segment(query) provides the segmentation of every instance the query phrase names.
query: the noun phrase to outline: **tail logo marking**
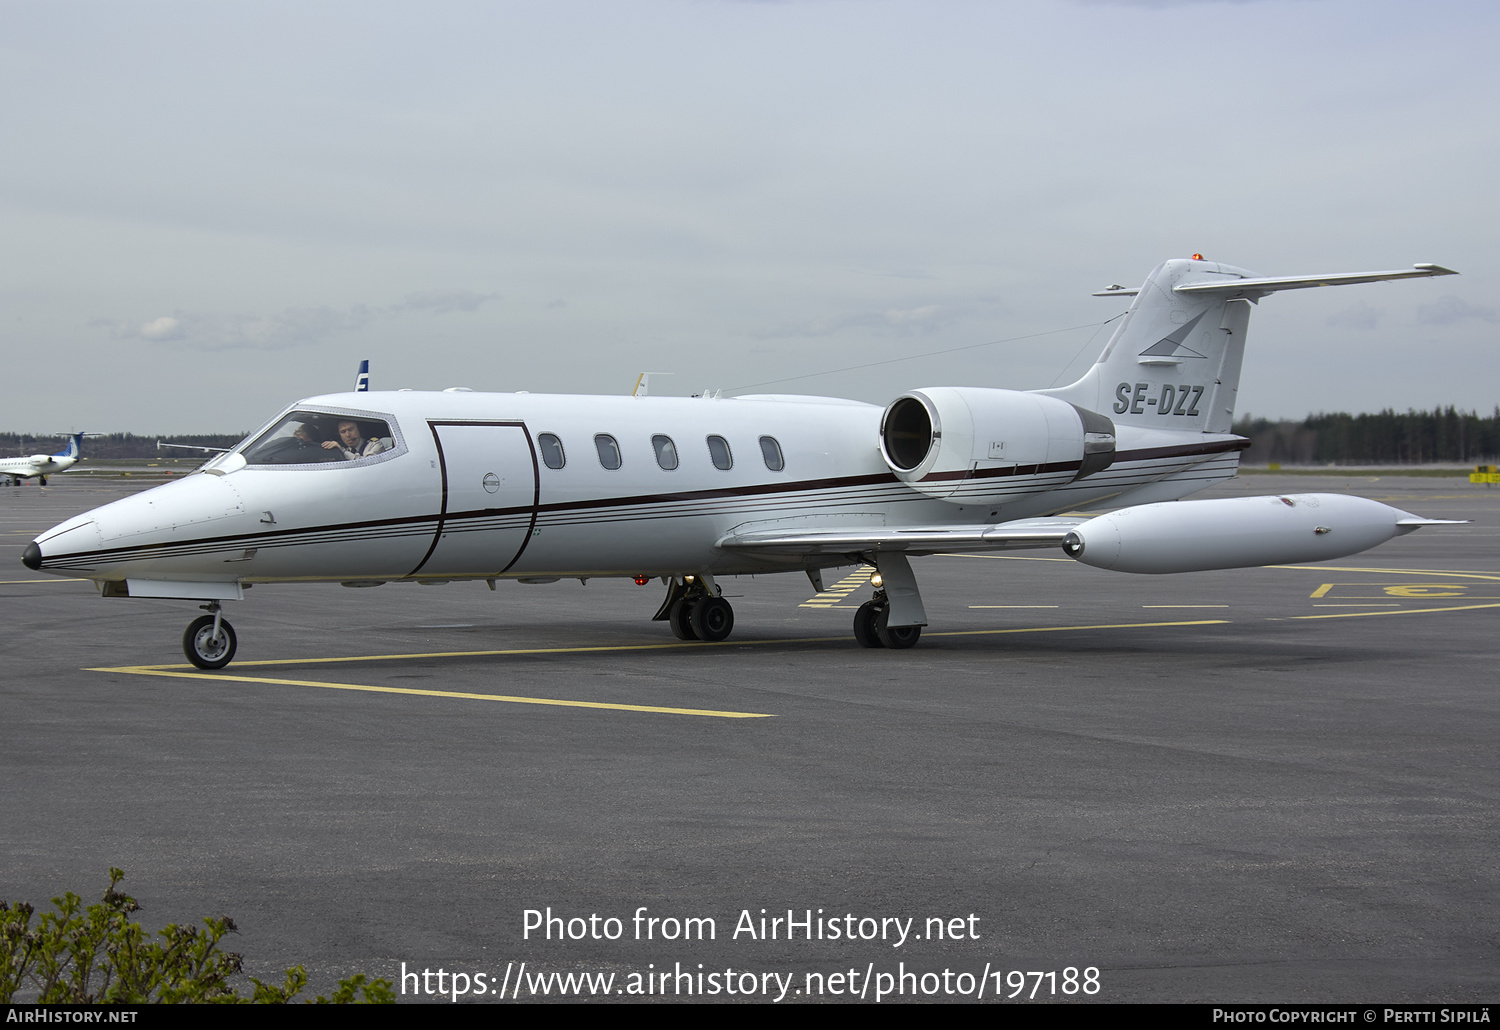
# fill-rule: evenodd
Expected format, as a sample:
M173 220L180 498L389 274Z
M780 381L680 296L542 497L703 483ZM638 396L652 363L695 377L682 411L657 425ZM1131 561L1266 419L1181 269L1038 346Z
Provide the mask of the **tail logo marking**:
M1168 359L1186 357L1204 358L1207 356L1183 345L1183 342L1194 330L1207 312L1200 312L1199 314L1170 334L1141 352L1140 357L1145 358Z

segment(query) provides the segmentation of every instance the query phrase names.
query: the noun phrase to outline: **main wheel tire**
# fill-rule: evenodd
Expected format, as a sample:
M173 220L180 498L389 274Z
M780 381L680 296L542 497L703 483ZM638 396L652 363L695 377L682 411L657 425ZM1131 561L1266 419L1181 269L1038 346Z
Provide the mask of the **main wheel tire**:
M886 624L889 612L887 607L879 613L875 621L875 628L877 635L883 646L890 649L908 649L915 646L921 634L921 626L890 627Z
M690 641L699 639L693 628L691 618L697 599L693 597L682 597L675 602L669 611L668 620L673 633L679 640Z
M708 642L715 642L724 640L731 634L734 622L733 610L729 602L720 597L703 597L694 605L691 617L691 627L699 639Z
M214 639L214 616L206 615L193 620L188 626L183 637L184 653L191 663L200 669L215 670L227 666L234 657L237 647L236 635L228 621L221 619L219 624L220 634L218 640Z
M866 648L881 648L885 646L877 633L875 623L883 608L874 600L865 602L857 611L853 623L854 636L859 645Z

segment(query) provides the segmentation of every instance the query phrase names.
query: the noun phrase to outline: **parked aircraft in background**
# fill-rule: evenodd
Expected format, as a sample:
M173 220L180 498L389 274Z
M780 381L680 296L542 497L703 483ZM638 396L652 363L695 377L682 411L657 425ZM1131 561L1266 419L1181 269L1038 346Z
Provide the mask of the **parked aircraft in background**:
M84 433L69 434L69 443L63 450L51 455L37 454L30 456L0 459L0 477L4 477L8 485L14 485L27 479L37 478L40 485L47 485L47 476L64 470L74 465L81 457L81 443Z
M195 474L74 517L38 536L23 552L28 568L99 581L105 597L168 597L207 602L184 636L184 652L199 668L222 668L235 654L236 638L220 607L250 584L317 580L369 588L393 581L512 580L532 584L606 576L662 579L667 594L656 614L680 639L723 640L735 618L716 581L725 576L800 570L821 590L822 569L865 562L878 568L875 593L854 616L854 635L864 647L910 648L928 622L909 557L944 552L1050 547L1101 569L1161 573L1323 560L1347 555L1436 522L1358 497L1314 494L1171 502L1234 475L1246 440L1230 431L1251 304L1275 291L1454 274L1441 266L1326 276L1265 277L1195 256L1158 265L1140 289L1104 292L1136 297L1094 366L1068 387L1030 392L970 386L924 388L904 393L886 406L810 396L600 397L468 392L356 392L300 400Z

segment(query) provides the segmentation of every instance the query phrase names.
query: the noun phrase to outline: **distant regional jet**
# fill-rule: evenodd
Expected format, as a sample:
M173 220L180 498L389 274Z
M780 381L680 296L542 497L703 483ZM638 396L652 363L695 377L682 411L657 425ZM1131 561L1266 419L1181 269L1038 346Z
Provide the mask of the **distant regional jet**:
M37 478L40 485L47 485L47 476L64 470L74 465L81 457L81 442L84 432L69 435L69 445L62 450L52 455L39 454L23 457L0 459L0 476L5 477L7 485L14 485L27 479Z
M884 408L850 400L803 396L603 397L468 392L355 392L302 399L193 475L76 516L39 535L23 552L27 568L98 581L104 596L176 598L206 602L183 636L186 657L205 670L228 665L238 644L220 606L251 584L326 580L363 588L391 582L512 579L531 584L598 577L661 578L667 592L655 616L683 640L720 641L731 635L735 617L716 580L731 575L800 571L821 591L823 569L860 563L875 565L874 593L854 615L854 637L864 647L911 648L928 621L909 557L947 552L1051 547L1088 565L1126 572L1167 573L1316 561L1346 556L1439 520L1421 518L1366 498L1305 494L1190 501L1178 499L1233 476L1249 441L1230 432L1251 304L1276 291L1454 274L1441 266L1322 276L1265 277L1196 256L1163 262L1136 291L1115 286L1100 295L1135 297L1095 365L1070 386L1031 392L969 386L926 387L904 393Z

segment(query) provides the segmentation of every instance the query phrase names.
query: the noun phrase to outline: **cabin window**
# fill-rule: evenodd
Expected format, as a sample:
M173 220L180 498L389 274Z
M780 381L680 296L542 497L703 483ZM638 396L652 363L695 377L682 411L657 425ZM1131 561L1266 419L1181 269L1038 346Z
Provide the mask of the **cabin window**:
M658 464L664 470L674 470L680 465L674 442L666 435L656 435L652 437L652 442Z
M758 439L766 466L770 471L777 472L784 470L784 458L778 442L775 438L768 436L763 436Z
M608 434L598 434L594 438L599 459L602 466L610 470L618 470L622 464L620 451L616 439Z
M708 447L714 466L721 470L729 470L732 466L732 454L728 443L723 437L715 435L707 438Z
M282 417L277 423L240 449L248 465L332 465L373 458L396 451L398 442L387 420L360 415L307 411L293 411Z
M564 450L559 437L550 433L542 433L538 438L538 442L544 464L550 469L562 469L565 464L565 457Z

